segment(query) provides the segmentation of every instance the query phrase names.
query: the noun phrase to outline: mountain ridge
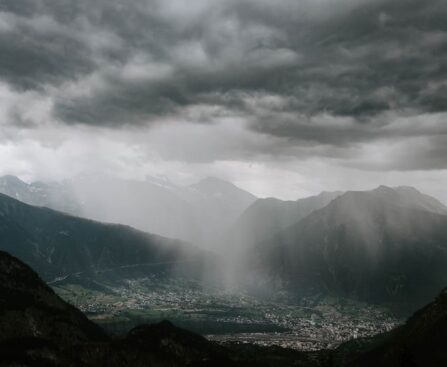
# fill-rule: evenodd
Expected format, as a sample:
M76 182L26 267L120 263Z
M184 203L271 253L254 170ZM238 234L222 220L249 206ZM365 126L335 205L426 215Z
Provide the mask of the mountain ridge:
M336 192L323 192L317 195L292 201L285 201L275 198L268 198L258 199L245 210L231 229L233 241L241 243L247 247L265 237L281 230L301 220L314 211L323 207L343 193L336 190Z
M0 193L0 249L10 252L32 266L47 280L75 273L94 276L95 272L102 269L114 269L118 272L126 272L138 274L157 273L165 271L178 271L183 274L194 273L197 277L207 261L213 262L211 255L189 244L136 230L125 225L108 224L73 216L43 207L34 207ZM130 269L131 265L141 265L141 269Z
M224 232L228 226L255 198L252 194L226 181L215 178L207 178L195 184L183 187L175 185L166 180L151 178L141 181L124 180L106 176L85 175L59 184L33 183L28 184L13 176L0 178L0 192L32 205L43 206L103 222L125 224L144 231L195 243L209 250L209 244L213 242L214 232Z
M429 300L447 280L447 215L429 211L425 203L418 200L404 201L400 192L383 186L368 192L353 191L343 194L324 207L315 211L297 223L250 249L255 255L254 263L257 271L267 273L267 277L278 278L295 287L299 287L336 292L345 296L352 296L374 302L390 301L394 302L409 301L412 310ZM431 286L425 288L421 282L422 278Z

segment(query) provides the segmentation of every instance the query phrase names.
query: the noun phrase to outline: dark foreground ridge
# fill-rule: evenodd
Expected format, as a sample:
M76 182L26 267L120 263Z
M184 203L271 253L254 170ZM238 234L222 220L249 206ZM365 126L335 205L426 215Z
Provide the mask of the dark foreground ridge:
M388 333L373 338L345 343L336 351L338 362L337 366L368 367L378 366L387 367L400 367L447 366L447 352L446 348L447 332L447 288L440 293L436 300L418 311L402 326Z
M79 311L62 300L38 277L36 273L17 259L4 252L0 252L0 366L161 366L231 366L258 366L272 367L280 366L327 367L350 366L434 367L447 365L447 355L444 346L447 335L447 291L443 292L435 301L419 311L403 326L390 333L373 338L348 342L336 350L307 353L279 348L237 344L219 345L191 332L178 328L167 321L152 325L137 326L123 338L111 339L100 328L90 321Z
M81 312L58 297L38 276L34 271L15 257L0 251L0 366L121 366L152 366L156 367L197 366L286 366L297 365L312 366L316 364L308 364L309 354L284 350L280 348L240 347L223 347L191 332L178 328L166 321L153 325L142 325L131 330L125 337L118 339L111 339L96 325L87 319Z

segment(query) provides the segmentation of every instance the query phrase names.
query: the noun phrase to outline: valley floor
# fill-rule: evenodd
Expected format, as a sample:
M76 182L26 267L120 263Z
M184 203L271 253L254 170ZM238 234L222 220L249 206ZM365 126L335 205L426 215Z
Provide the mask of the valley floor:
M277 294L274 298L261 300L240 291L231 292L182 279L162 279L154 277L127 281L118 286L105 283L84 284L80 282L64 282L53 284L55 291L63 298L82 310L91 319L112 333L123 334L136 325L168 319L177 325L199 333L214 341L221 343L249 343L267 346L275 345L305 351L333 348L350 339L370 336L390 330L402 322L386 309L349 300L322 296L304 297L297 301L286 293Z

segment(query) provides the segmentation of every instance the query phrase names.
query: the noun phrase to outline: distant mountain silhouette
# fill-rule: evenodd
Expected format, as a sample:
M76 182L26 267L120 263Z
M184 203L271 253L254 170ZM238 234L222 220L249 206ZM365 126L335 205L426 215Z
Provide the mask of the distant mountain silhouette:
M209 177L193 185L183 187L175 185L166 180L148 177L145 181L126 180L99 176L86 175L57 184L40 182L28 184L13 176L0 177L0 192L31 205L43 206L92 219L105 222L125 224L141 230L172 238L176 238L196 243L209 249L216 236L224 232L231 223L254 201L256 197L228 182L217 178Z
M342 192L322 192L321 194L293 201L284 201L274 198L258 199L246 209L242 215L237 220L234 225L230 230L230 237L237 247L248 248L257 243L266 240L274 234L298 222L314 211L322 208L329 204L332 200L343 194Z
M216 251L220 251L218 239L224 234L226 230L232 226L234 222L243 212L248 207L256 200L255 196L226 181L213 177L209 177L201 181L182 190L182 197L189 203L197 217L201 228L201 235L195 240L199 243L206 243L207 247L212 248Z
M48 207L57 210L77 215L81 214L81 204L76 199L74 192L70 186L61 184L53 183L36 182L29 184L14 176L8 175L0 177L0 192L15 199L31 205Z

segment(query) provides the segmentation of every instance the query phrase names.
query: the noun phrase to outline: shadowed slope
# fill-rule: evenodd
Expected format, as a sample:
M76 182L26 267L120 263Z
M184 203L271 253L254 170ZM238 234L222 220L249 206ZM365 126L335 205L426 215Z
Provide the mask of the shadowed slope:
M367 192L349 192L332 201L329 205L311 214L296 224L278 233L268 240L258 244L253 249L253 262L258 272L262 272L272 279L279 278L292 288L330 291L345 296L351 296L374 302L392 302L408 306L411 311L432 299L447 282L447 215L438 214L442 206L433 206L434 199L425 196L413 189L408 196L408 189L380 188ZM432 207L433 211L426 210Z
M1 194L0 195L0 250L7 251L29 264L47 281L75 274L91 277L106 273L108 278L145 275L164 272L170 273L174 272L188 276L200 277L208 260L212 262L212 256L205 252L185 243L142 232L126 226L105 224L72 216L45 208L31 206Z

